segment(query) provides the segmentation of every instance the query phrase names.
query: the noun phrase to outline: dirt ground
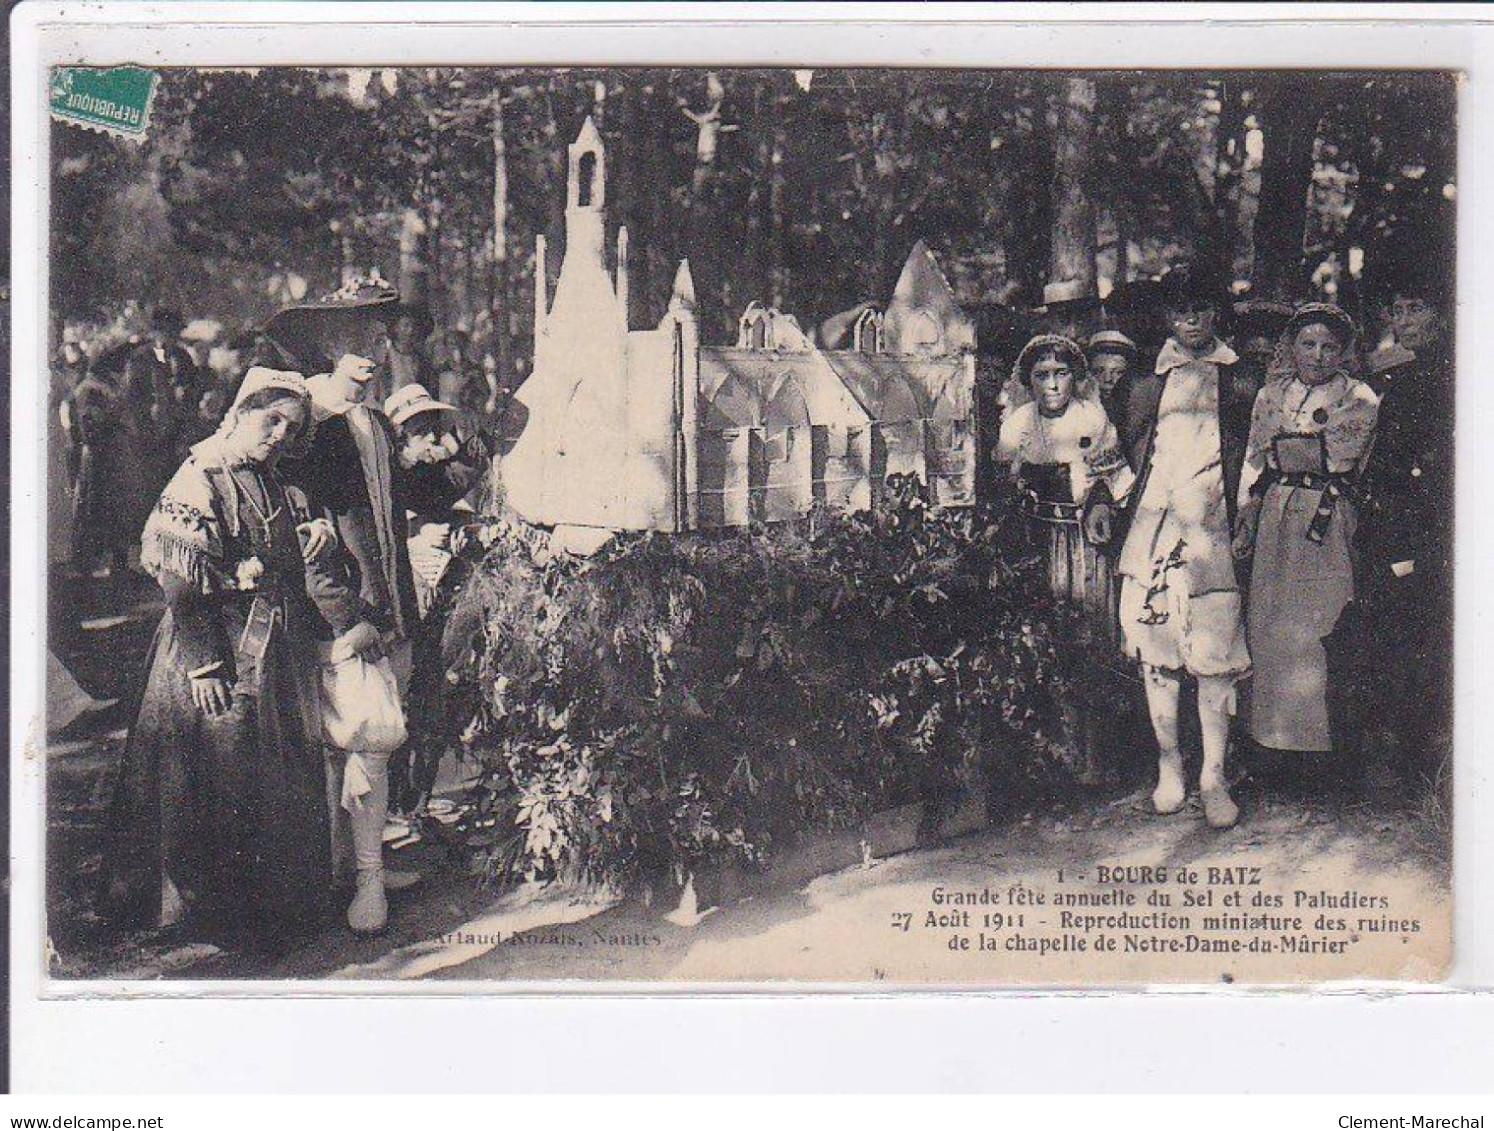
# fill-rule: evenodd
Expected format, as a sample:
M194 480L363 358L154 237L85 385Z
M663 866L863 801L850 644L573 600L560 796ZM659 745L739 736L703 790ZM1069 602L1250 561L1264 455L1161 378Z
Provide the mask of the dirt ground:
M1442 816L1427 807L1282 794L1248 778L1236 790L1244 812L1239 827L1220 834L1207 829L1195 806L1169 819L1150 814L1143 793L1017 816L998 827L798 883L761 876L743 899L703 912L662 902L553 888L498 892L481 883L459 846L432 839L393 854L392 867L420 872L423 882L391 897L391 928L376 939L358 939L336 924L279 953L252 952L232 942L153 932L121 936L94 911L109 795L135 686L161 606L142 583L75 609L84 628L60 641L62 654L89 692L123 700L115 710L51 744L48 755L48 918L54 979L298 979L513 983L675 982L689 984L813 982L962 985L1303 981L1362 977L1431 979L1450 962L1450 898ZM1256 895L1280 893L1302 930L1257 932L1276 941L1286 934L1343 945L1342 953L1097 952L1099 935L1150 937L1155 931L1066 930L1053 898L1061 891L1108 892L1101 868L1167 868L1170 885L1127 872L1144 914L1150 892L1170 893L1174 912L1198 917L1226 907L1182 910L1184 885L1222 902L1236 884L1204 885L1209 867L1239 872L1242 912ZM1350 914L1343 933L1318 930L1319 897L1357 894L1384 901L1384 909ZM1192 868L1201 875L1198 885L1177 883L1177 872ZM971 904L951 905L950 893L968 893ZM1016 887L1025 889L1029 903L1010 902Z

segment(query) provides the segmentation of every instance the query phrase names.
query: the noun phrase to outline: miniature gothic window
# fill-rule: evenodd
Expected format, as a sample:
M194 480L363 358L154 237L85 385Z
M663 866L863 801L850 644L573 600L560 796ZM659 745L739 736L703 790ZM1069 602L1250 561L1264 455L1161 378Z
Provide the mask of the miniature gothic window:
M753 300L748 306L739 320L738 348L762 349L772 348L773 343L769 321L772 313Z
M778 429L812 424L806 396L800 381L793 374L784 374L780 378L766 407L764 422L769 428Z
M581 155L578 164L578 207L592 207L595 202L595 192L598 169L597 153L587 152Z
M883 351L883 316L875 310L869 308L858 317L853 329L853 349L858 352L867 353L878 353Z

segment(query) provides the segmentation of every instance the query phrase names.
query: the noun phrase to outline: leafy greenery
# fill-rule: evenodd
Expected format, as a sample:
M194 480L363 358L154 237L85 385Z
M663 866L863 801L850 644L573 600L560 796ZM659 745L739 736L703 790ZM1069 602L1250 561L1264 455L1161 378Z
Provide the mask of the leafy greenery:
M620 881L668 868L691 870L710 860L760 861L795 834L847 827L870 812L916 800L941 813L972 788L986 789L995 804L1020 804L1073 789L1081 755L1065 722L1064 706L1079 695L1090 642L1080 619L1050 602L1017 516L926 507L912 483L903 483L892 501L871 514L815 514L800 523L716 534L623 536L589 561L551 555L543 533L499 521L469 529L465 555L478 562L452 608L447 644L453 657L449 740L484 768L484 806L496 818L491 857L496 875Z

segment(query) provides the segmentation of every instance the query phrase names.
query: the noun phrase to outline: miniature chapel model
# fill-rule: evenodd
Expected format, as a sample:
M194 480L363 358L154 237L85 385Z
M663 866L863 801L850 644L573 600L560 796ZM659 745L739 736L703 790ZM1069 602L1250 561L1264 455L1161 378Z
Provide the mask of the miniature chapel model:
M742 316L735 346L700 345L690 264L680 262L667 312L657 328L634 330L628 327L627 229L618 230L615 278L605 266L607 163L600 136L589 117L569 152L564 258L549 302L543 236L536 254L535 341L533 372L515 393L518 419L501 469L507 503L524 519L602 541L610 532L630 530L682 531L790 519L807 513L817 500L838 511L868 508L891 474L916 474L943 506L974 502L977 446L973 323L961 310L932 255L921 241L912 249L885 313L867 309L854 327L850 349L819 350L791 316L752 303Z

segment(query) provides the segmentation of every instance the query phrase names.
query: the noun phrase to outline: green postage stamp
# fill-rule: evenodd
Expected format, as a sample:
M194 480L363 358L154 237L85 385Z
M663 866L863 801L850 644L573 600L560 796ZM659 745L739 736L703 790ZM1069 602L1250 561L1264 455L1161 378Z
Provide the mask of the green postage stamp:
M149 125L152 104L159 76L153 71L131 66L100 68L70 66L55 68L52 73L49 102L50 111L53 118L134 141L143 140Z

